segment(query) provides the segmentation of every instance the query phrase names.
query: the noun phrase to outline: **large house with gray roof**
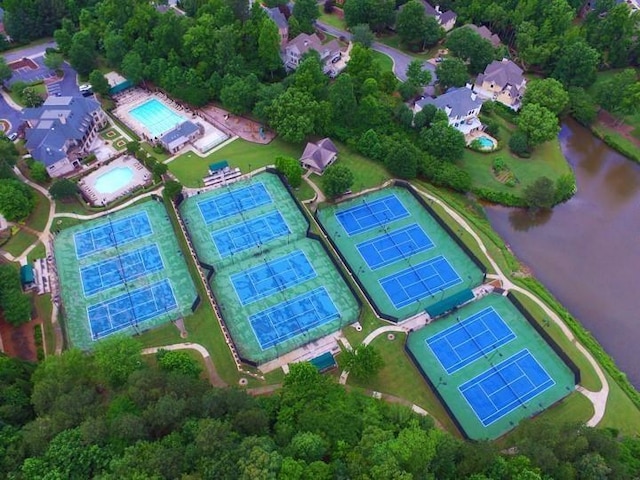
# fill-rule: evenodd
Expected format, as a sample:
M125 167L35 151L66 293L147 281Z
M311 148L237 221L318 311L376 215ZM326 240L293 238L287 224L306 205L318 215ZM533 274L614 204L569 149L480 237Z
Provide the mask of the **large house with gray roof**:
M455 25L457 19L457 15L454 11L450 10L442 11L439 5L434 7L430 3L425 0L423 0L419 3L421 3L424 9L426 16L429 17L435 18L439 25L447 32L453 29ZM401 9L407 4L403 4L400 8Z
M485 26L478 26L474 24L467 24L460 28L467 28L473 31L477 34L484 39L489 41L495 49L501 45L501 40L498 35L493 33L490 29Z
M278 7L270 8L263 6L262 7L267 14L270 19L274 22L278 29L280 37L280 43L281 49L284 49L288 41L289 29L288 21L285 16L282 12Z
M450 89L445 93L435 98L425 98L415 103L414 108L414 114L419 112L427 105L433 105L447 114L449 124L461 132L466 135L482 129L482 125L478 117L483 102L472 89L469 86L455 89Z
M340 71L338 66L336 65L341 58L342 54L341 48L337 40L332 40L324 45L316 34L309 35L305 33L302 33L287 44L285 48L285 67L289 70L294 70L298 67L303 56L310 51L315 50L320 56L320 60L323 66L323 72L334 78ZM337 64L342 66L344 62Z
M42 162L46 166L48 174L52 177L58 177L69 173L79 166L81 159L89 154L91 146L98 136L98 131L105 127L107 123L107 118L100 105L93 97L62 97L50 96L41 107L28 108L23 111L23 118L27 128L25 133L26 147L34 159Z
M499 102L515 110L520 108L522 98L526 89L527 82L520 67L510 60L505 58L499 61L494 61L487 66L484 72L477 77L475 84L474 89L481 97Z

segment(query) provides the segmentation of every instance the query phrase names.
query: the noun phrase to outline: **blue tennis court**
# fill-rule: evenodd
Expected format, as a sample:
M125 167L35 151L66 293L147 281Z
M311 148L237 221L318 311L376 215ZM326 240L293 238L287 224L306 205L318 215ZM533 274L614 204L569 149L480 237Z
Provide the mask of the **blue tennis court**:
M351 236L389 223L389 222L409 216L409 212L405 208L399 199L393 194L392 194L367 203L366 198L358 205L336 213L336 217L348 235Z
M272 239L286 235L291 233L289 227L279 211L274 211L230 227L212 232L211 237L222 258L227 257L241 251L264 244Z
M428 296L433 295L462 282L458 274L445 257L439 256L422 263L414 265L383 278L378 281L396 308L401 308Z
M340 317L340 314L333 301L324 287L320 287L269 308L250 316L249 320L260 346L264 350L328 322Z
M87 307L88 318L93 340L99 338L128 327L135 327L140 323L153 318L177 308L177 304L172 287L168 278L154 284L128 292L103 302Z
M265 187L263 183L255 183L236 190L231 190L223 194L198 202L197 205L206 224L210 224L214 222L266 204L272 203L272 199Z
M413 224L384 234L356 245L358 250L369 267L373 270L377 269L395 262L403 258L407 258L415 254L432 248L434 245L432 241L420 226L416 224Z
M481 357L493 352L499 347L516 338L516 336L493 307L488 307L428 338L425 341L447 373L452 374Z
M460 391L484 426L488 426L525 403L553 386L555 382L527 349L524 349L472 379L459 386Z
M153 231L148 217L146 212L143 211L124 218L109 222L103 225L75 233L74 238L76 254L77 258L79 259L114 246L121 246L137 239L150 235Z
M80 273L85 296L90 296L102 291L154 272L162 270L164 266L160 253L156 244L152 244L103 261L97 262L81 268Z
M262 264L235 274L230 277L238 298L243 305L251 303L259 299L263 298L317 276L316 272L302 250L296 250L285 256L270 261L266 261Z

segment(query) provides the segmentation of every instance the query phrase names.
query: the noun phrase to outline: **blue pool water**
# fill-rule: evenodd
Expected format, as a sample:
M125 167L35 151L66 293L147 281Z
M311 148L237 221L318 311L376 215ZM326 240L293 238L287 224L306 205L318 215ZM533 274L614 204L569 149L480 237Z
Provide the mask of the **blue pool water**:
M493 149L495 146L495 142L491 139L485 136L481 136L477 138L477 139L480 145L483 149Z
M165 105L159 100L154 98L129 111L130 115L137 121L143 125L150 133L153 137L158 137L187 120L176 113Z
M110 194L125 187L132 180L134 173L130 167L117 167L98 177L95 182L94 189L99 193L106 194Z

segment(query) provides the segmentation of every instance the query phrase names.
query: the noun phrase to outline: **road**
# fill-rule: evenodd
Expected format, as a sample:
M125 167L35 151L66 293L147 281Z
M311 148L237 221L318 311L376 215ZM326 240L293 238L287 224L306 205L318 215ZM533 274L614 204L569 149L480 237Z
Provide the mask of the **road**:
M408 55L401 51L378 42L373 42L372 49L385 55L391 58L393 62L393 71L397 78L402 81L406 81L406 71L409 65L415 58ZM341 30L320 21L316 21L317 28L322 31L336 37L343 37L350 40L352 35L347 31ZM432 79L429 85L433 85L437 79L435 72L435 66L426 61L423 64L423 69L431 71Z
M8 63L17 60L24 58L31 58L40 56L44 54L47 48L56 48L57 46L54 40L46 43L28 47L18 50L7 53L3 55L3 56Z

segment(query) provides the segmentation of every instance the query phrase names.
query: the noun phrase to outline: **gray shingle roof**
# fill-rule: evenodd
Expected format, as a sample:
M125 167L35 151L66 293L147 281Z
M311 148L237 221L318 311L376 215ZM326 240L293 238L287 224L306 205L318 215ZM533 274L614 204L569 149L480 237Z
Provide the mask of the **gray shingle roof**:
M303 164L315 166L318 170L323 171L327 166L335 157L338 151L334 143L329 138L325 138L316 143L308 143L300 159Z
M167 132L160 138L161 142L171 148L174 143L183 144L187 141L189 136L198 131L201 128L198 125L190 121L185 121L176 127Z
M279 29L288 29L288 24L287 20L281 11L277 7L271 8L263 7L268 16L272 19Z
M485 81L493 83L503 89L504 89L510 86L517 89L524 83L523 71L520 67L510 60L505 58L500 61L496 60L489 64L485 69L484 73L478 76L476 83L480 85Z
M501 43L501 40L497 34L492 33L490 29L485 26L481 26L479 27L474 24L468 24L463 26L464 28L468 28L472 30L478 34L483 38L491 42L494 47L498 47Z
M467 116L469 111L473 110L481 106L483 102L469 88L461 87L463 88L451 89L442 95L435 98L425 98L415 103L422 108L426 105L433 105L442 110L451 109L449 117L463 117Z

